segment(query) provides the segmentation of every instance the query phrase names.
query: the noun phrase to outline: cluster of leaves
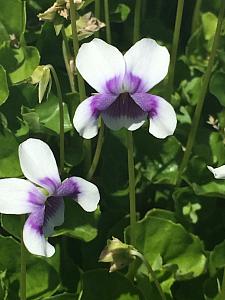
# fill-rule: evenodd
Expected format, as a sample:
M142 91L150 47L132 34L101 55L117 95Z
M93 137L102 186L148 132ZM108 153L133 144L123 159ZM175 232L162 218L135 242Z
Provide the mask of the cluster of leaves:
M216 300L218 296L218 278L221 282L222 269L225 265L225 243L224 239L225 219L225 181L216 182L207 169L206 165L220 165L225 163L225 66L225 26L223 31L194 149L180 188L175 184L194 110L201 90L202 78L206 70L216 27L219 1L203 0L198 25L191 33L191 19L184 16L192 13L195 0L185 3L179 53L176 66L175 85L172 101L177 113L178 125L175 135L163 141L155 139L148 134L147 125L134 133L135 147L137 207L139 219L135 229L138 249L152 265L168 299L187 300ZM67 175L85 176L85 144L72 127L71 120L79 100L79 93L71 91L63 57L61 32L64 28L72 54L71 28L66 10L68 1L55 1L60 7L60 12L54 10L54 1L23 0L9 0L1 2L0 17L0 138L2 146L0 150L0 178L22 176L17 154L18 144L30 136L40 138L48 143L59 158L59 111L57 94L54 85L50 83L50 73L40 66L52 64L59 75L64 100L65 162ZM94 213L86 213L73 203L66 201L65 223L56 230L53 242L56 246L56 254L50 260L28 255L27 276L27 299L48 299L117 300L160 299L154 284L148 277L147 271L143 265L138 266L137 283L133 284L125 275L127 270L108 274L107 265L98 263L98 258L108 239L113 236L129 242L129 213L126 141L124 131L114 132L107 130L99 166L93 179L100 189L101 201L99 210ZM1 215L0 255L0 299L19 299L20 244L21 220L18 216ZM149 36L171 47L177 1L147 1L143 2L141 30L143 36ZM131 46L134 7L135 1L117 1L110 1L110 13L113 41L123 51ZM78 27L79 38L87 40L104 25L88 12L94 11L94 1L80 1ZM167 94L166 83L155 88L155 93L160 95ZM93 152L96 145L95 139L92 143ZM103 28L100 33L103 38L105 33ZM71 54L70 67L74 65ZM104 22L103 10L101 14Z

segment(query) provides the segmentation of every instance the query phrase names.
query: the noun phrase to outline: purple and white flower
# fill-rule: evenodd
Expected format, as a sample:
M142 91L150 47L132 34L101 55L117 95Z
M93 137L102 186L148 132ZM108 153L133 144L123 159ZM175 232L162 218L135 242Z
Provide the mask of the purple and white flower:
M158 96L146 93L153 87L165 78L168 72L170 57L168 50L166 48L159 45L154 40L147 38L142 39L133 45L124 55L116 48L99 39L94 38L91 42L83 44L79 50L76 60L76 65L78 70L83 77L98 93L88 98L79 105L75 113L73 122L76 129L82 137L89 139L97 135L98 131L98 117L101 115L107 127L114 130L118 130L124 127L132 131L137 129L143 125L148 117L150 121L149 132L157 138L164 138L174 133L177 121L175 112L172 106L165 100Z
M0 179L0 213L7 214L29 214L24 226L23 233L23 238L26 248L33 254L50 257L55 253L55 248L46 240L54 231L54 227L61 225L64 221L64 205L63 196L69 197L76 201L84 210L90 212L96 209L100 198L99 191L95 185L79 177L70 177L61 182L56 162L53 153L47 144L40 140L31 138L19 145L19 158L22 171L25 176L28 180L15 178Z

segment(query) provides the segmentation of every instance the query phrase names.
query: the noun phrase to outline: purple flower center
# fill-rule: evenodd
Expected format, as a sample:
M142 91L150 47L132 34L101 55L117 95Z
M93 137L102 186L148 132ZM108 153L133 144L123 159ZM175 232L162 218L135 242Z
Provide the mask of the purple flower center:
M107 108L106 112L109 116L117 118L120 117L136 118L143 115L143 111L134 101L128 92L124 92L126 93L121 93L113 103Z

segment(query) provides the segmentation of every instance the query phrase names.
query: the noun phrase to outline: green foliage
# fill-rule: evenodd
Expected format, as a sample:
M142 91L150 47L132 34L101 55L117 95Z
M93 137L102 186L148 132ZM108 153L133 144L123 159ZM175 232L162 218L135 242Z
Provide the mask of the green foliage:
M142 253L153 268L168 300L219 300L219 290L225 265L225 180L215 180L206 166L218 167L225 163L225 32L223 28L197 135L187 167L182 177L181 186L176 185L179 167L184 153L188 134L193 123L194 110L199 100L205 73L208 65L217 23L220 0L203 0L198 18L196 30L191 32L194 1L186 1L175 71L174 90L172 96L168 94L167 80L156 86L151 92L171 101L176 111L178 122L175 134L162 141L149 135L147 123L134 133L134 150L138 223L135 227L136 239L135 247ZM87 172L87 151L85 142L73 128L72 121L75 110L80 100L77 82L77 71L74 65L72 34L67 4L60 0L56 1L60 8L54 6L54 1L39 1L7 0L0 3L0 178L23 178L18 157L18 145L29 137L40 138L50 145L59 163L59 139L60 135L59 112L59 100L55 83L47 66L51 64L56 71L62 91L64 114L65 152L65 167L62 179L72 176L85 177ZM57 228L49 241L56 247L56 254L51 258L45 259L27 254L27 300L161 300L156 287L144 264L137 259L127 274L129 268L113 273L108 272L109 265L97 261L108 240L113 236L130 242L126 130L112 131L105 127L104 144L97 169L92 180L99 187L101 199L98 209L92 213L86 213L72 198L65 199L65 222ZM19 300L20 260L20 241L22 226L20 215L1 215L0 240L0 300ZM177 1L142 1L141 13L141 37L151 37L167 47L171 53ZM112 43L124 53L128 50L132 43L133 21L135 0L109 1ZM78 5L77 20L79 43L88 42L96 35L105 38L103 1L101 1L100 22L93 14L95 5L93 0L85 0ZM63 27L65 30L69 53L68 58L62 56ZM67 73L68 65L76 83L72 90ZM92 156L96 148L97 139L92 139L91 144ZM130 272L134 266L136 272L134 285ZM87 97L91 96L93 89L86 84ZM53 14L46 11L53 6ZM66 69L65 58L68 64Z

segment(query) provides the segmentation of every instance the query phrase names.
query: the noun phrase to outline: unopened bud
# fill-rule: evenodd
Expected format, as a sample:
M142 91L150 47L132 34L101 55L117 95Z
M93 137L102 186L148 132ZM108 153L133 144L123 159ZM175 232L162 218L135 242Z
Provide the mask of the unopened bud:
M133 246L123 243L118 239L113 237L112 240L107 240L107 245L103 250L100 255L99 260L101 262L108 262L111 264L109 272L113 272L121 269L129 265L136 258L132 253L133 249L134 250Z

